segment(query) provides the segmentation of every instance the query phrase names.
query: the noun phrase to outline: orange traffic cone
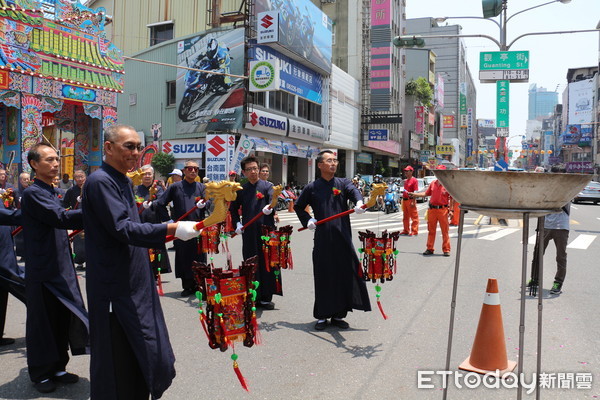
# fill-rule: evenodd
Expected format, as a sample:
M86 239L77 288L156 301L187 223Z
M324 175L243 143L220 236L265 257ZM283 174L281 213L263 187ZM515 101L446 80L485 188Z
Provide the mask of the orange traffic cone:
M515 369L516 362L507 360L506 347L501 309L498 288L498 284L496 279L488 279L486 293L482 307L478 326L470 357L460 364L459 369L484 374L490 374L502 377L505 374ZM499 370L498 375L495 370Z

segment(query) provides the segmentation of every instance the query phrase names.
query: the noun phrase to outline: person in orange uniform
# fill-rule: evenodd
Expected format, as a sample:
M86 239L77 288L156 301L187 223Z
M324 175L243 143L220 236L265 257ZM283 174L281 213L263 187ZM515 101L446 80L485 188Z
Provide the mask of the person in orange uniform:
M425 192L415 193L409 193L409 195L417 197L423 197L430 196L428 215L428 231L427 248L423 255L433 255L437 224L439 224L442 234L442 250L444 256L450 256L449 223L448 210L450 195L438 180L434 180L429 186ZM446 169L446 166L438 166L438 169Z
M459 222L460 212L460 203L451 197L450 196L449 209L449 225L452 226L458 226Z
M417 179L413 177L413 167L407 166L404 170L406 178L404 182L404 188L402 200L403 222L403 230L400 235L407 235L414 236L418 235L419 218L415 199L408 195L409 193L413 193L418 190L418 183ZM410 230L408 229L410 224Z

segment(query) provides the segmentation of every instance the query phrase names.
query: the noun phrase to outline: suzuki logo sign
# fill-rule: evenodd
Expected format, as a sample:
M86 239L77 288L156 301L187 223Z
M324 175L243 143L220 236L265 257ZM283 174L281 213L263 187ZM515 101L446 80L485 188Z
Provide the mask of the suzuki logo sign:
M250 129L274 134L282 136L286 136L288 127L287 118L276 114L270 113L260 110L254 110L248 115L248 119L245 125L246 129Z
M272 20L274 19L268 14L261 19L261 26L263 26L264 28L268 28L273 24Z
M172 148L171 144L167 141L168 142L163 143L163 152L168 154L169 153L171 152Z
M208 148L208 151L216 157L218 156L225 151L225 149L222 145L226 143L220 136L216 136L207 142L212 147Z
M278 42L279 30L279 13L276 11L267 11L265 12L261 12L257 14L256 24L257 32L257 43L269 43Z

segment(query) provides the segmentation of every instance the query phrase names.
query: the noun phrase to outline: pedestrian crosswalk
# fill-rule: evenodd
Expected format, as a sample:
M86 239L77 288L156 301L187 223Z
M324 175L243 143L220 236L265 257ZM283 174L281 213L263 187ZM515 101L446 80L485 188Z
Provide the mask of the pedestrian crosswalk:
M465 223L463 227L463 238L480 240L493 241L512 236L520 236L521 229L513 227L517 224L511 226L493 225L476 225L477 216L465 216ZM359 218L351 217L351 224L354 232L367 230L376 231L388 230L393 231L403 229L402 220L402 213L386 214L379 212L374 213L370 212ZM571 241L566 248L572 249L585 250L589 248L595 240L597 235L581 234L572 232L571 237ZM291 225L297 228L300 227L300 223L295 213L284 213L279 213L280 225ZM450 237L454 238L458 237L458 227L450 226ZM427 233L427 224L422 222L419 226L419 231L422 235ZM528 245L534 246L536 238L535 234L528 237Z

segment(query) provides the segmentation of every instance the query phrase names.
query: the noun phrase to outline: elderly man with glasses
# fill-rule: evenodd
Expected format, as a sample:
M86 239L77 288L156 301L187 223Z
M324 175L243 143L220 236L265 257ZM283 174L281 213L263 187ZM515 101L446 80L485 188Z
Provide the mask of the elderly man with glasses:
M168 203L173 202L171 217L176 220L196 206L196 210L182 220L189 221L199 221L204 219L206 214L207 206L210 206L210 202L204 200L205 194L205 184L196 181L199 171L198 162L191 160L187 160L183 169L184 180L171 184L155 203L155 206L164 208ZM175 271L176 277L181 279L182 283L182 288L181 297L187 297L196 293L197 288L192 269L192 265L193 261L206 262L206 254L200 251L199 252L197 240L193 240L185 242L178 240L174 240L175 254Z
M104 152L105 160L99 169L89 176L83 188L82 204L86 237L87 269L87 295L89 307L91 350L90 382L92 399L138 399L159 398L170 385L175 375L175 360L149 260L148 249L163 246L167 235L173 235L181 240L195 239L199 234L192 221L164 224L141 223L130 180L125 174L136 165L140 152L140 139L134 127L123 125L112 125L105 130Z

